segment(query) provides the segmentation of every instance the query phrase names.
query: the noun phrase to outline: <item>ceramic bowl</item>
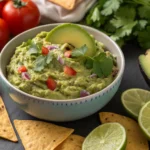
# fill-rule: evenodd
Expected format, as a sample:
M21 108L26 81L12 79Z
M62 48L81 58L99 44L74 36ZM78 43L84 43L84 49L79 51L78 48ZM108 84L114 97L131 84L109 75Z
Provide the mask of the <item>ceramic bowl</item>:
M118 74L115 80L108 86L102 90L94 94L90 95L86 97L68 100L57 100L41 98L30 95L20 90L15 87L10 83L9 82L6 77L6 67L15 51L15 48L20 45L23 41L27 41L27 40L36 36L39 32L44 31L49 31L53 28L60 24L49 24L47 25L43 25L29 30L20 34L14 38L6 44L1 53L0 60L0 70L2 85L2 87L6 89L7 93L11 98L11 99L17 103L19 107L25 111L27 113L35 117L46 120L55 121L71 121L80 119L88 116L91 115L99 110L107 104L112 98L117 91L122 79L123 74L125 65L124 58L123 54L121 50L115 42L111 40L108 36L101 32L97 30L90 27L81 25L81 26L96 38L97 40L103 42L106 47L109 50L117 57L117 62L119 70Z

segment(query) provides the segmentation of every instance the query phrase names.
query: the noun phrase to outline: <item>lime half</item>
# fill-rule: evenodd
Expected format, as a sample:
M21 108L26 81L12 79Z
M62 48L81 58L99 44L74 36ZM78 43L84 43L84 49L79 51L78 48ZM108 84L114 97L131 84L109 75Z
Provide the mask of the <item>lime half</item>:
M108 123L101 125L94 129L85 139L82 146L82 150L124 150L126 146L126 133L125 129L121 124L117 123Z
M146 90L140 89L128 89L130 90L126 90L125 93L124 91L121 97L122 103L124 107L127 111L127 112L133 116L133 117L138 118L138 117L140 110L144 104L148 102L149 100L150 102L150 92Z
M144 105L140 111L138 119L139 124L141 128L144 132L145 134L148 138L150 141L150 101L148 102Z

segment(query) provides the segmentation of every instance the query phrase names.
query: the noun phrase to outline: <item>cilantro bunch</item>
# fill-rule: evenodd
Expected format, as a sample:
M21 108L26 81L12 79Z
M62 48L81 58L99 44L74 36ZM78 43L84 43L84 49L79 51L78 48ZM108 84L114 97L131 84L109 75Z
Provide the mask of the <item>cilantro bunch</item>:
M87 15L86 20L87 25L89 25L98 29L102 31L108 35L121 46L123 46L128 40L135 39L137 40L139 44L143 49L147 49L150 48L150 0L98 0L95 6L89 11Z

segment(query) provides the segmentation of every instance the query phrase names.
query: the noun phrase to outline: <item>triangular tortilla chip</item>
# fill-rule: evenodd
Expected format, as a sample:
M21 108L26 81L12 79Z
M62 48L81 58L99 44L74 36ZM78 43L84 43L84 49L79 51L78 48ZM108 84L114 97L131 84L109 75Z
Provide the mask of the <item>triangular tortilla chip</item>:
M14 120L14 123L20 137L25 148L25 150L53 150L60 144L69 137L74 130L74 129L67 128L59 126L53 124L40 121L28 120Z
M66 9L69 10L70 10L74 9L76 2L76 0L49 0L49 1L61 6Z
M17 142L18 140L15 133L10 120L5 106L1 97L0 98L0 137L14 142Z
M63 143L58 146L55 150L82 150L82 145L85 138L81 136L73 134L69 136Z
M113 113L107 112L101 112L100 114L99 112L100 119L102 123L113 122L117 122L124 126L126 130L127 134L127 143L126 150L149 150L148 143L148 142L145 137L136 121L133 120L133 119L123 116Z

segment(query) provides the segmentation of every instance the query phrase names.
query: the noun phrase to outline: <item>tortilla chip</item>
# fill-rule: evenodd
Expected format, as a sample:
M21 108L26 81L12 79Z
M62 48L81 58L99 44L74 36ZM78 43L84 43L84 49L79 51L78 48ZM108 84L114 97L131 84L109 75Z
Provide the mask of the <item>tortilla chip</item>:
M76 0L49 0L49 1L61 6L66 9L69 10L71 10L75 8Z
M0 98L0 137L14 142L17 142L18 140L15 133L12 125L10 120L5 106L1 97Z
M82 144L85 138L81 136L73 134L69 136L63 143L58 146L55 150L82 150Z
M14 120L14 123L20 137L25 148L25 150L53 150L60 144L69 137L74 130L74 129L67 128L59 126L53 124L40 121L28 120Z
M133 119L123 116L113 113L107 112L101 112L100 114L99 112L100 119L102 123L115 122L117 122L124 126L126 130L127 134L127 145L126 150L149 150L148 143L148 142L145 137L136 121L133 120Z

